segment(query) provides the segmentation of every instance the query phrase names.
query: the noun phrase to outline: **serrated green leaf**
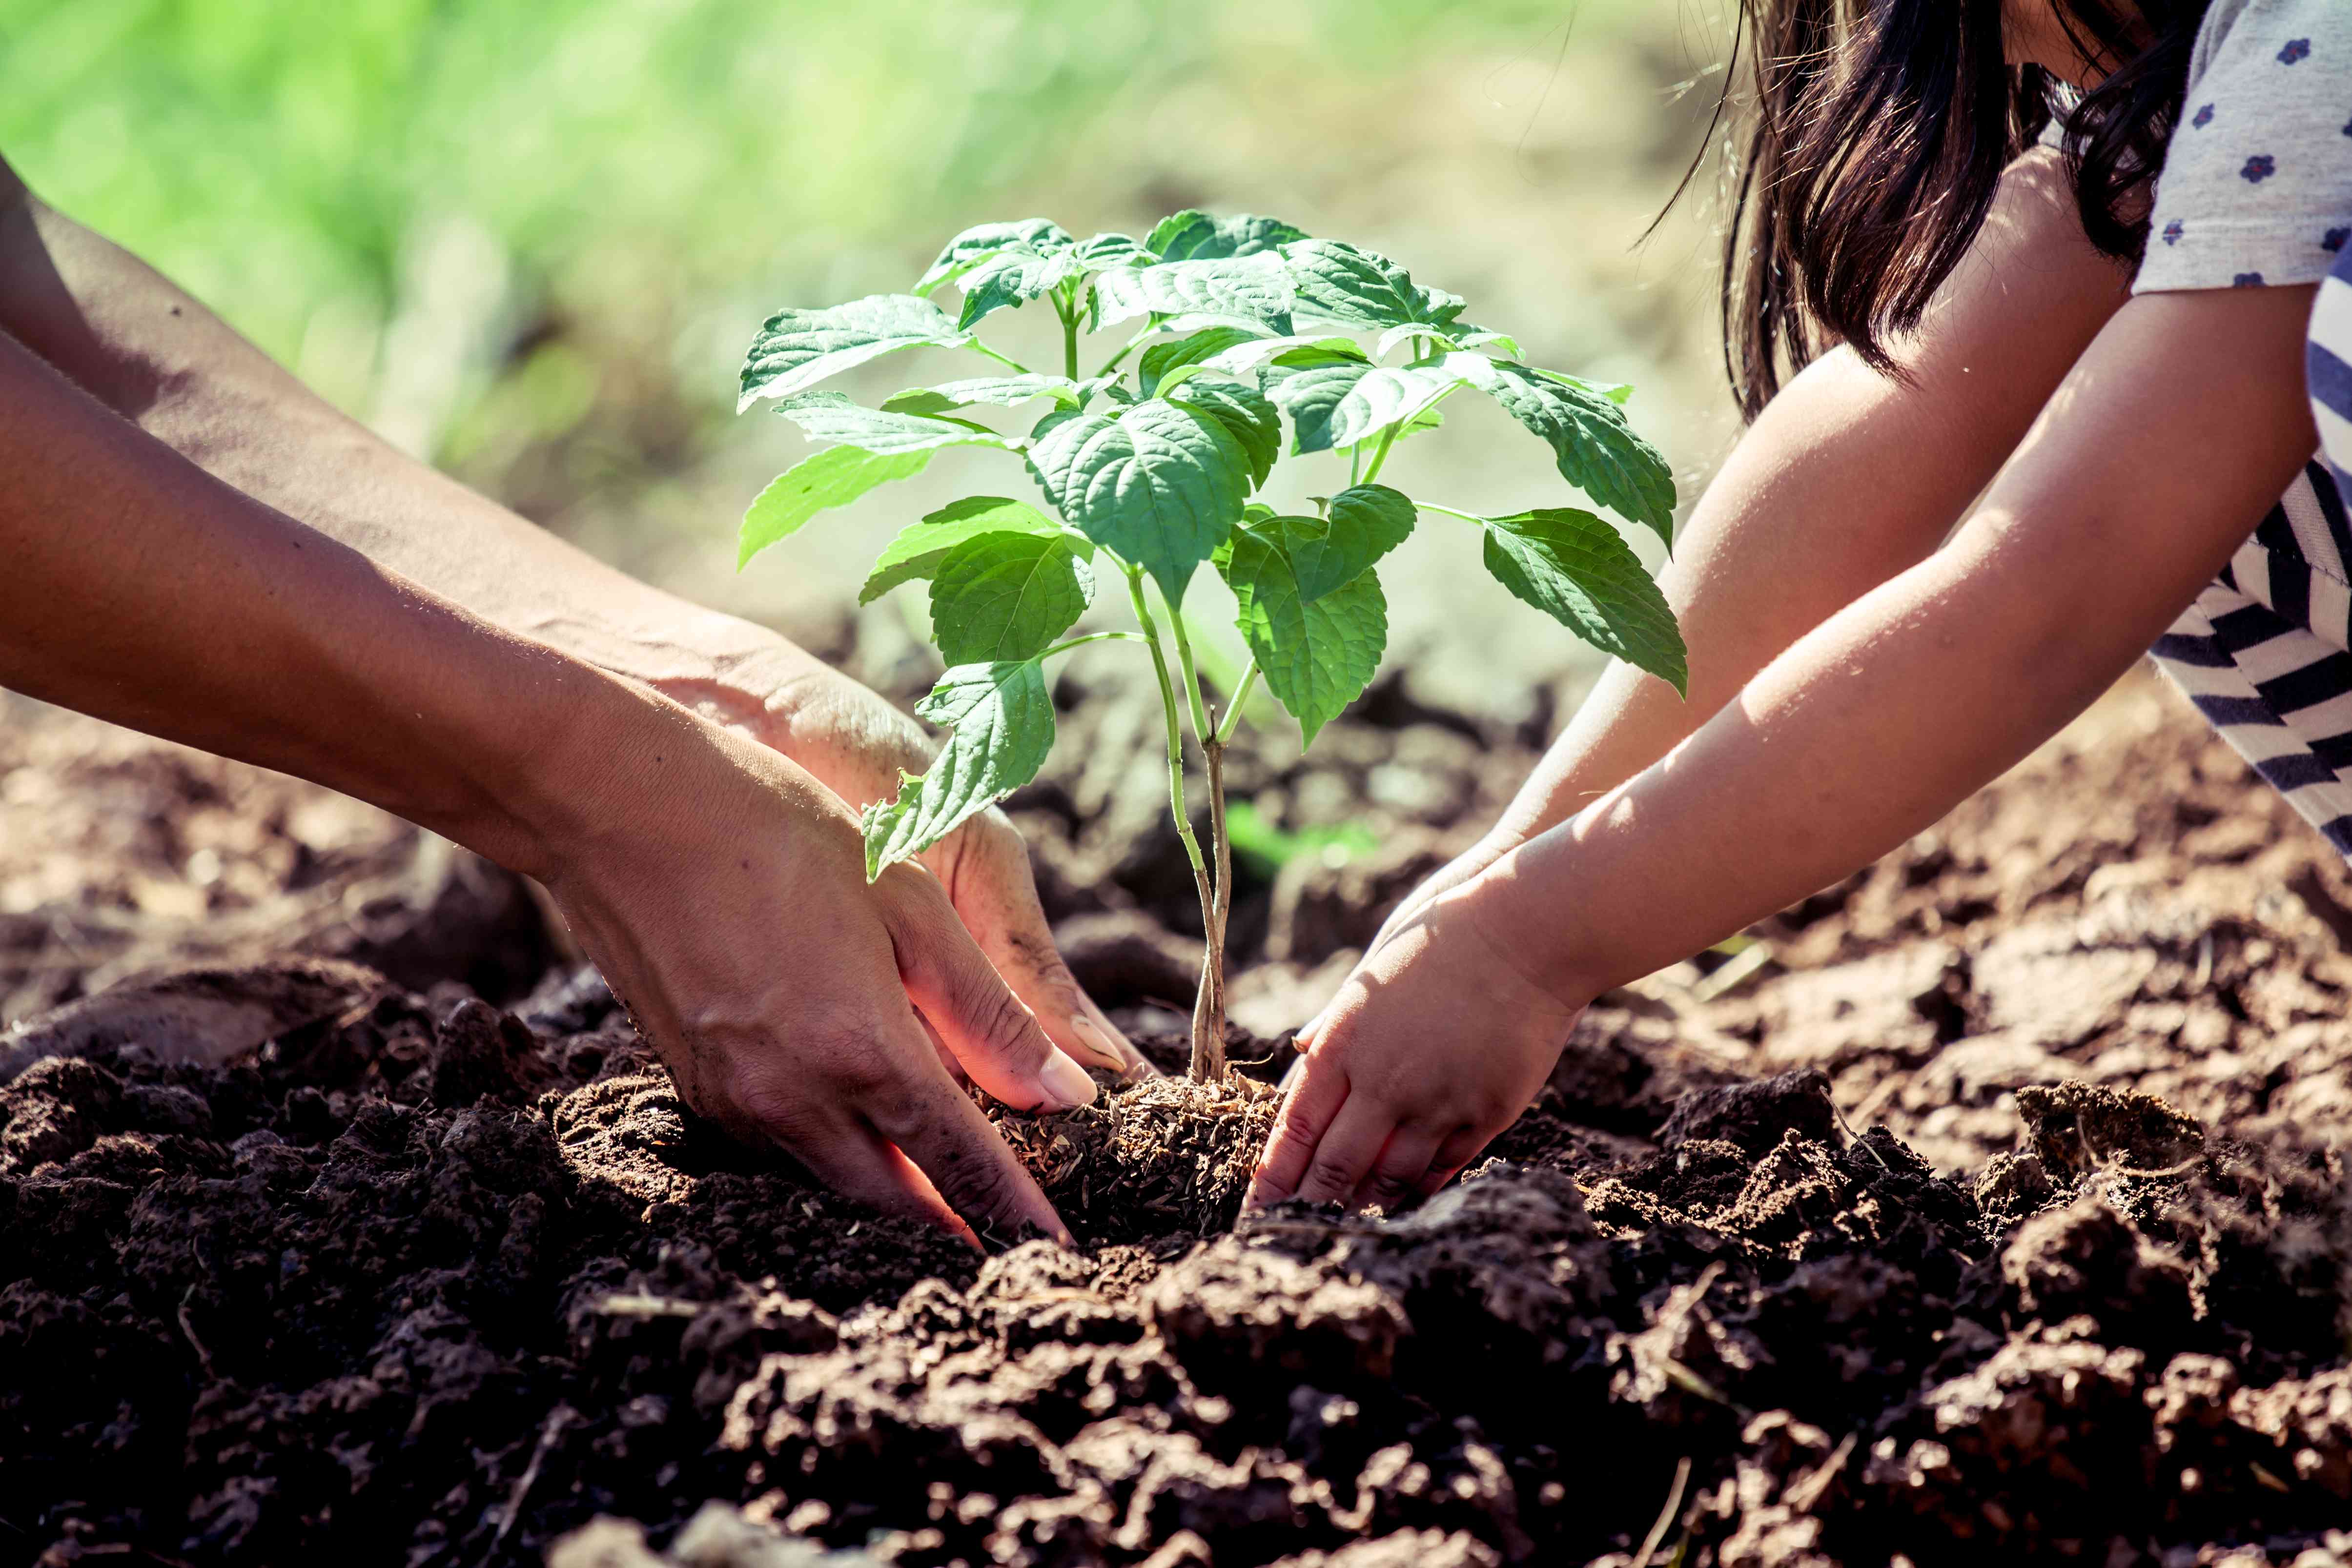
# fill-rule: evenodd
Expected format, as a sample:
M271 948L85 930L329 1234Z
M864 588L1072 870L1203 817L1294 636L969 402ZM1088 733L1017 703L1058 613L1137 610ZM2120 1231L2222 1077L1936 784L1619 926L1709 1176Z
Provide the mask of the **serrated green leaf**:
M1145 350L1139 363L1138 381L1144 396L1154 395L1161 391L1163 379L1180 371L1203 369L1212 359L1235 347L1265 340L1262 336L1245 328L1215 325L1171 340L1157 342Z
M1257 337L1215 353L1204 361L1210 369L1238 376L1251 375L1275 363L1296 369L1344 361L1369 362L1361 347L1347 337L1287 335L1277 337Z
M1633 430L1622 409L1601 389L1507 361L1490 361L1478 354L1446 355L1443 363L1489 393L1513 417L1552 446L1559 474L1601 505L1652 529L1671 546L1676 493L1672 473L1662 454Z
M1488 570L1516 596L1547 612L1588 643L1665 680L1686 696L1686 653L1675 620L1661 591L1616 529L1594 513L1573 508L1547 508L1486 520L1484 559Z
M1085 612L1092 594L1092 576L1079 557L1078 549L1093 549L1088 541L1058 532L1051 536L1003 531L986 533L953 547L939 563L929 591L933 637L943 659L952 664L1031 659L1040 654Z
M1352 486L1329 498L1323 517L1297 519L1318 527L1296 528L1290 552L1300 597L1310 604L1353 580L1409 538L1416 524L1419 512L1409 497L1391 487L1375 484Z
M878 555L860 592L859 604L867 604L903 582L932 577L949 552L970 540L1002 532L1071 539L1081 559L1090 559L1093 545L1024 502L1002 497L976 497L955 501L901 530Z
M1295 371L1277 365L1269 373L1265 391L1291 418L1295 433L1293 454L1302 455L1352 446L1411 421L1462 382L1441 370L1378 366L1343 360Z
M1044 253L1075 246L1075 241L1061 226L1041 217L1005 223L984 224L967 229L950 240L914 287L914 295L924 296L1005 249L1019 246Z
M1300 524L1319 525L1322 519L1276 517L1235 531L1216 554L1216 562L1240 605L1237 626L1260 669L1268 690L1300 723L1306 744L1362 691L1377 672L1387 633L1385 600L1375 574L1368 570L1310 601L1301 594L1294 552L1301 538Z
M974 265L956 280L965 293L957 328L967 331L995 310L1017 307L1044 295L1085 271L1075 249L1068 246L1044 252L1020 245L1002 249Z
M778 402L776 413L795 423L811 439L835 443L878 454L925 451L950 445L984 445L1019 451L1022 442L964 421L867 408L835 392L823 391L798 394Z
M752 342L741 373L738 413L762 397L784 397L799 392L829 377L890 352L921 346L959 347L971 340L934 304L910 295L877 295L823 309L782 311L767 319Z
M1445 334L1456 347L1465 350L1495 350L1506 357L1517 359L1522 351L1516 338L1508 334L1474 326L1458 320L1450 324Z
M1209 326L1230 325L1265 333L1286 334L1291 331L1292 285L1289 273L1278 256L1262 253L1252 256L1181 261L1098 274L1094 287L1100 322L1107 324L1142 315L1171 317L1177 330L1192 330Z
M1253 488L1264 485L1281 450L1281 420L1276 409L1263 392L1243 384L1220 381L1184 381L1165 393L1170 399L1203 413L1219 422L1234 435L1248 460Z
M761 550L797 531L820 511L847 505L882 484L920 473L929 459L929 449L883 455L843 445L817 453L772 480L747 508L739 531L739 570Z
M1164 262L1246 256L1276 249L1284 244L1307 238L1306 232L1279 220L1251 214L1234 214L1221 218L1195 210L1187 210L1160 220L1144 244Z
M1097 234L1077 246L1079 261L1089 270L1107 270L1116 267L1149 265L1160 258L1129 235L1113 233Z
M1032 470L1049 499L1072 527L1152 573L1171 605L1177 605L1194 570L1227 534L1246 501L1251 470L1247 454L1224 424L1202 412L1153 398L1122 410L1115 418L1095 413L1055 413L1037 426L1028 455Z
M1634 390L1631 383L1601 384L1563 372L1538 367L1526 367L1533 370L1540 377L1600 395L1621 406L1628 402Z
M974 378L945 383L931 388L908 389L893 394L880 404L885 412L933 416L974 403L1010 407L1040 397L1050 397L1066 407L1080 407L1092 383L1082 383L1066 377L1035 373L1025 373L1010 376Z
M1050 750L1055 729L1054 709L1040 664L1034 661L965 664L949 669L916 712L952 733L929 771L919 777L902 773L899 794L894 800L872 802L861 814L869 882L888 865L919 854L1035 775Z
M1458 296L1414 285L1405 269L1382 256L1339 241L1306 240L1285 245L1281 250L1297 294L1296 316L1302 321L1327 322L1362 331L1412 324L1441 326L1452 320L1465 304Z

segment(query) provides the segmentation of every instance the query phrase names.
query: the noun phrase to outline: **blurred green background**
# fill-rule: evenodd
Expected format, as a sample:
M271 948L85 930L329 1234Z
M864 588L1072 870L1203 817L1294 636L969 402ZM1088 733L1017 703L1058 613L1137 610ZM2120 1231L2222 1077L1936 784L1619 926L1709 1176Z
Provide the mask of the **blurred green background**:
M252 0L0 0L0 148L45 199L147 256L351 413L549 526L681 591L806 632L842 614L878 539L953 492L1024 487L1025 480L945 462L732 572L731 532L744 502L803 448L783 422L730 413L741 348L770 310L906 288L945 236L973 221L1041 214L1079 232L1132 230L1183 205L1263 212L1394 255L1424 280L1468 296L1473 318L1517 333L1534 361L1637 385L1635 422L1675 459L1686 502L1734 430L1713 329L1712 174L1647 245L1635 244L1704 137L1727 27L1724 0L789 0L761 5L709 0L349 0L310 6ZM1426 527L1386 574L1397 612L1390 649L1447 701L1590 667L1579 646L1487 582L1462 542ZM1471 506L1543 504L1560 488L1539 447L1499 418L1463 417L1401 452L1391 471L1410 491ZM902 356L850 392L885 392L923 371Z

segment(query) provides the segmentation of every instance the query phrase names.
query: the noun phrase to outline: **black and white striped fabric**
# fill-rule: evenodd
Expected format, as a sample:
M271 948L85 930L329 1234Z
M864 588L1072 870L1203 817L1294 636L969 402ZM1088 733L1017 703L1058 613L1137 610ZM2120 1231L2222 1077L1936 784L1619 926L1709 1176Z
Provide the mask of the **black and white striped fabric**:
M2345 856L2352 859L2352 535L2344 497L2352 494L2352 248L2319 289L2310 332L2306 375L2324 447L2284 498L2152 651L2158 664L2240 754Z

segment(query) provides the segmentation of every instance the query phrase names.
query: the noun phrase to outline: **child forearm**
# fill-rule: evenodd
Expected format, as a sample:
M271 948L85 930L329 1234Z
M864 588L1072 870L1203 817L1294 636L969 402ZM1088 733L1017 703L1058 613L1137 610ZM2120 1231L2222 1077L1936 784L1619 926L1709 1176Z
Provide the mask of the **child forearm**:
M1540 933L1522 952L1557 996L1585 998L1695 951L1850 873L1919 831L2060 728L2130 665L2239 546L2316 444L2299 372L2306 289L2142 296L2101 335L1955 545L1866 596L1797 643L1684 745L1576 816L1499 859L1481 879L1480 916L1492 929ZM2179 400L2168 392L2193 375L2211 396Z

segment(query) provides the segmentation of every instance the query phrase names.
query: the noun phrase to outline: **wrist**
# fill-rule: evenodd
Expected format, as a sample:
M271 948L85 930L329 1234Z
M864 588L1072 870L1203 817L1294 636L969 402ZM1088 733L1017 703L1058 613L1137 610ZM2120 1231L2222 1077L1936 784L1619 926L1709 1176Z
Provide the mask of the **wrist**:
M1580 1014L1616 982L1599 974L1594 964L1595 946L1580 936L1579 903L1564 890L1550 888L1523 849L1516 844L1504 851L1449 896L1460 899L1465 916L1491 952L1531 986L1572 1014Z

